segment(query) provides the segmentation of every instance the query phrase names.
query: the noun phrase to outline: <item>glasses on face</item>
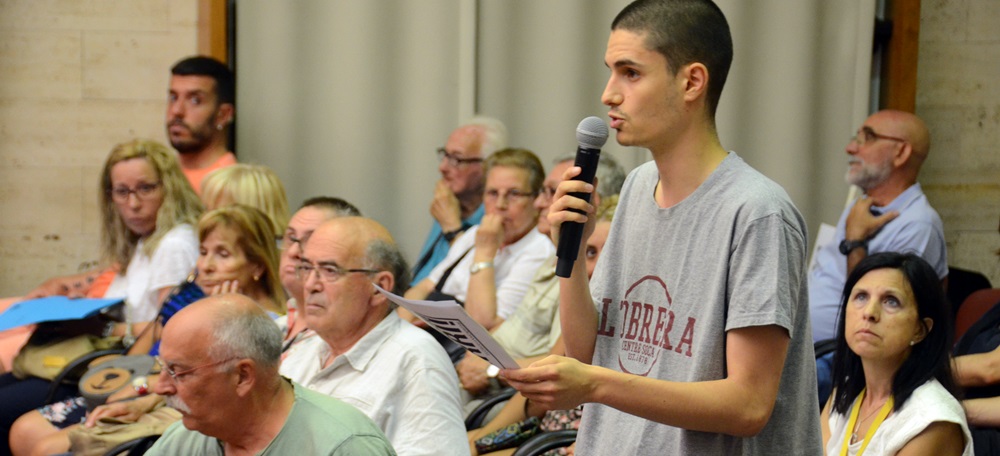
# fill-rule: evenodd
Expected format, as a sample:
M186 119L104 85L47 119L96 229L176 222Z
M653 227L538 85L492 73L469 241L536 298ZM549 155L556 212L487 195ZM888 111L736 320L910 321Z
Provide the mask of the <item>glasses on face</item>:
M533 192L528 192L514 189L504 192L494 189L490 189L485 192L485 200L494 203L498 202L503 199L512 204L519 204L534 199L537 193Z
M153 196L160 187L162 183L158 182L156 183L144 183L140 184L134 189L124 186L120 186L112 189L110 193L113 200L120 203L127 202L131 194L135 194L139 200L146 200Z
M438 161L447 160L448 165L455 168L468 164L482 162L483 158L464 158L458 155L450 153L445 148L438 148L437 151Z
M178 371L175 365L164 362L159 356L155 356L154 358L161 371L166 372L172 381L178 381L185 376L190 374L197 370L208 367L217 366L240 358L237 357L232 357L222 360L197 366L190 368Z
M543 186L541 190L541 194L545 196L546 198L551 199L553 198L557 190L555 187L548 186L546 185L547 186Z
M906 139L877 133L872 129L868 127L864 127L849 139L849 140L858 146L867 145L879 140L888 140L906 143Z
M308 239L304 238L300 238L290 231L287 231L284 235L280 240L281 241L280 246L281 249L286 249L290 248L293 244L297 244L299 246L300 252L303 248L303 243Z
M332 264L323 264L316 266L309 262L303 261L296 266L296 274L298 279L304 282L310 277L313 271L316 271L321 281L329 283L335 282L344 276L350 273L362 273L371 274L379 272L379 270L354 268L355 269L344 269Z

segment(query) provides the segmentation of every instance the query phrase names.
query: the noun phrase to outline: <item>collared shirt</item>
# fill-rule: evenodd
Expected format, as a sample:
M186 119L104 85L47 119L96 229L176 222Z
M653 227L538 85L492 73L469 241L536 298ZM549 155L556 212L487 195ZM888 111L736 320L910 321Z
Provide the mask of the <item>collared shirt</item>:
M899 216L888 223L869 240L868 253L889 252L913 253L921 256L933 267L939 278L943 279L948 273L946 249L942 222L936 211L932 208L918 183L911 186L884 207L873 206L873 210L882 213L889 211L899 211ZM847 272L847 259L839 250L839 244L846 238L846 219L851 209L850 205L843 212L837 225L834 239L819 250L813 267L808 276L810 308L814 341L834 338Z
M556 256L551 256L537 271L529 289L516 311L493 332L493 338L515 358L524 358L547 354L553 346L562 332L559 317L559 293L558 278L555 274Z
M423 264L415 264L415 268L411 285L412 287L424 279L448 254L450 249L450 243L442 236L442 229L439 223L435 220L420 253L417 258L418 263L426 257L428 258ZM466 229L480 223L485 211L484 206L481 204L470 216L462 221L462 227Z
M535 273L544 262L555 253L555 248L550 239L539 232L536 227L515 243L501 248L493 259L497 297L496 301L497 315L504 319L509 318L521 303L531 283ZM441 289L442 292L456 297L461 303L466 301L471 274L470 269L475 256L475 240L479 225L466 230L454 243L447 257L427 277L436 284L448 268L458 262Z
M459 399L459 384L453 365L441 346L426 332L400 319L395 312L391 312L382 321L345 353L335 358L328 367L323 368L323 363L330 355L329 345L320 337L313 337L291 348L281 367L281 373L311 389L335 397L356 407L372 419L386 435L399 455L469 455L469 450Z

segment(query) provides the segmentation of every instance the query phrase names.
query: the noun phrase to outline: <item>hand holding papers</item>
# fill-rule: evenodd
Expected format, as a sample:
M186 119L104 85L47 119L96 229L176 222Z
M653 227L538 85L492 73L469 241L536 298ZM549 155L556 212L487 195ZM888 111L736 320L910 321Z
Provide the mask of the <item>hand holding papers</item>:
M505 369L519 369L518 365L514 360L492 337L486 329L472 319L458 303L453 300L437 301L409 300L394 294L375 285L376 289L393 302L401 306L422 319L439 332L492 364Z

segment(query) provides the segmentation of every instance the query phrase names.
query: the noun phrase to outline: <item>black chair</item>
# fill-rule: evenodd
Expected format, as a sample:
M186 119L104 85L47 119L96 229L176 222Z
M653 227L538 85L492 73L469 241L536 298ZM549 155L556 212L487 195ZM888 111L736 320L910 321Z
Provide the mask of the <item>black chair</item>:
M495 394L487 398L468 414L465 420L465 426L467 430L477 429L483 426L483 422L490 411L496 406L509 400L517 391L512 387L506 387Z
M949 266L949 272L947 283L946 295L951 305L953 314L953 319L957 319L960 307L972 293L979 290L992 288L990 281L986 276L978 272Z
M513 456L536 456L553 449L566 447L576 442L577 430L571 429L565 430L561 430L536 434L520 445L517 450L513 453Z

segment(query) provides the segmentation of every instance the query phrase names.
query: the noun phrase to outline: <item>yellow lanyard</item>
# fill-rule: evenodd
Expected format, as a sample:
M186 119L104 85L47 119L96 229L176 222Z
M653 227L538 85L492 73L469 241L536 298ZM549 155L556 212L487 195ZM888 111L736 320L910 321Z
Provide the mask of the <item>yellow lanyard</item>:
M894 401L891 395L882 407L876 418L869 427L861 446L856 456L861 456L875 432L892 410ZM842 447L841 456L847 456L852 433L852 431L855 427L866 390L863 389L859 396L859 400L856 401L852 409L845 435L844 443Z

